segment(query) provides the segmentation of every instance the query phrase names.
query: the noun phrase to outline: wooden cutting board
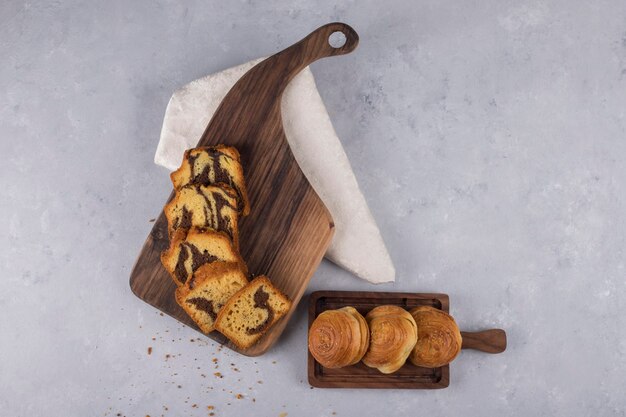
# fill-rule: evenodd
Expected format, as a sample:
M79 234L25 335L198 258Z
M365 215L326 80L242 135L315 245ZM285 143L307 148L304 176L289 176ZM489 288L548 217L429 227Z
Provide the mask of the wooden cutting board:
M433 369L416 366L407 361L403 367L391 374L384 374L375 369L368 367L361 362L355 365L336 369L325 368L308 352L308 376L310 385L320 388L344 388L437 389L449 387L450 377L449 365ZM374 307L382 305L396 305L408 310L418 306L430 306L449 313L449 298L447 294L383 292L328 291L318 291L311 294L309 301L309 329L317 316L324 311L352 306L365 316ZM489 353L502 353L506 348L506 333L500 329L492 329L479 332L461 332L463 340L462 349L474 349Z
M344 23L331 23L317 29L299 42L259 63L244 75L232 88L222 102L199 141L198 146L224 144L237 147L241 155L251 207L250 215L240 219L240 250L251 274L268 276L272 282L293 300L293 308L254 347L240 351L217 332L212 332L209 337L248 356L256 356L265 353L279 337L294 311L311 277L321 261L332 238L334 227L331 215L298 166L290 149L283 129L280 107L282 94L288 83L304 68L320 58L346 54L354 50L358 43L358 34ZM130 277L131 290L141 299L167 314L198 330L196 326L174 300L175 285L160 262L160 253L169 246L166 218L161 211L141 251ZM329 36L336 32L344 33L346 40L345 45L336 48L330 45ZM320 157L324 157L324 150L320 149Z

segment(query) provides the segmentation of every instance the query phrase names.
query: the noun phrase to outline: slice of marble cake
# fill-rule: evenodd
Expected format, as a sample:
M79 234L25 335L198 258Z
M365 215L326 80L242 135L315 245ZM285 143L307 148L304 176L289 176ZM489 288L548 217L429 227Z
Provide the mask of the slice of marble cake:
M223 145L208 147L199 147L185 151L181 166L169 175L176 190L188 184L212 185L222 183L226 184L233 188L238 194L238 210L244 216L248 215L250 210L240 155L236 148Z
M259 276L233 295L221 309L214 324L215 329L224 335L240 349L247 349L253 345L281 318L289 311L292 303L287 296L274 286L266 276Z
M194 274L201 266L217 261L228 262L235 262L239 264L244 274L247 274L247 267L239 253L234 247L228 235L221 232L193 227L188 231L180 229L175 232L171 240L169 248L161 253L161 262L178 286L187 284L193 286L188 281L193 280Z
M178 229L188 229L195 227L210 229L226 233L231 239L235 248L239 249L238 228L237 193L227 185L219 186L187 185L178 190L173 200L166 205L164 210L168 223L168 228L170 239Z
M188 281L189 285L178 287L175 294L177 302L196 323L204 333L209 333L214 330L214 324L218 314L229 298L248 283L247 279L238 263L221 262L217 261L202 266L195 272L193 282Z

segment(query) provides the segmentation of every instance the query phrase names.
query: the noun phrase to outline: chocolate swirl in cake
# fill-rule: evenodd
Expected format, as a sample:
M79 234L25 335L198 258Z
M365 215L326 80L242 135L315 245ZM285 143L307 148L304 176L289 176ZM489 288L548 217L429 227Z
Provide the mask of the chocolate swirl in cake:
M186 302L192 305L197 309L202 311L208 314L211 318L211 319L215 320L217 316L212 300L205 299L205 298L196 297L186 300Z
M176 265L174 271L175 276L181 283L185 283L187 280L187 271L185 266L185 262L186 262L189 256L187 249L183 246L181 246L179 254Z
M230 218L222 215L222 210L225 206L235 210L239 209L237 207L232 205L220 194L214 192L213 196L215 203L215 210L214 212L215 216L212 222L212 226L214 229L226 232L231 238L232 241L234 232L232 223Z
M262 286L258 288L253 297L254 299L254 307L257 308L266 310L268 314L265 320L261 323L255 327L247 329L247 333L251 335L263 332L273 320L274 316L274 313L268 302L269 298L269 294L264 291Z
M212 148L207 152L211 160L211 164L207 165L200 171L196 173L195 166L195 162L199 155L200 154L193 155L189 154L189 161L192 171L191 173L192 183L208 185L221 182L230 183L231 179L227 171L222 168L220 162L219 158L223 156L228 159L233 160L229 155Z
M186 206L183 206L181 216L176 218L175 222L174 223L174 228L177 229L188 229L191 227L192 221L192 212L188 210Z
M206 203L204 211L207 227L227 233L232 240L234 235L233 226L229 217L223 215L222 210L224 207L228 207L234 210L238 210L236 206L234 206L219 193L215 192L211 193L211 199L201 190L200 186L196 186L196 190L198 194L202 195ZM208 211L210 207L212 210Z
M175 269L175 275L181 283L185 283L191 276L191 280L189 283L190 288L193 288L193 273L201 266L208 263L216 261L218 258L205 251L201 252L197 247L187 242L181 243L181 245L179 254ZM191 271L187 271L186 262L191 254Z

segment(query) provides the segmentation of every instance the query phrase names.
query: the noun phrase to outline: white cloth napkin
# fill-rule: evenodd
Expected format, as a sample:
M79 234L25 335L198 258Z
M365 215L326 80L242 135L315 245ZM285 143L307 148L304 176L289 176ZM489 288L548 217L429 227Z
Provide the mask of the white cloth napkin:
M284 93L281 107L285 133L293 153L303 172L331 213L336 227L334 237L326 254L326 258L362 278L373 283L395 281L395 269L378 229L359 187L341 143L333 127L310 70L306 68L291 81ZM219 104L236 81L263 58L255 60L191 82L174 93L167 106L160 139L155 156L155 163L171 170L177 169L181 162L184 151L195 146Z

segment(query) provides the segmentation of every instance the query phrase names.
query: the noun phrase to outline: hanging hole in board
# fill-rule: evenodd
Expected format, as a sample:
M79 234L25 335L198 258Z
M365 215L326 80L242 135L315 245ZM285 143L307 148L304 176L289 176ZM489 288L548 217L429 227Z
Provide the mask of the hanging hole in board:
M345 35L345 34L340 31L337 31L332 33L329 37L328 41L331 47L335 48L339 48L343 47L346 43L347 39Z

